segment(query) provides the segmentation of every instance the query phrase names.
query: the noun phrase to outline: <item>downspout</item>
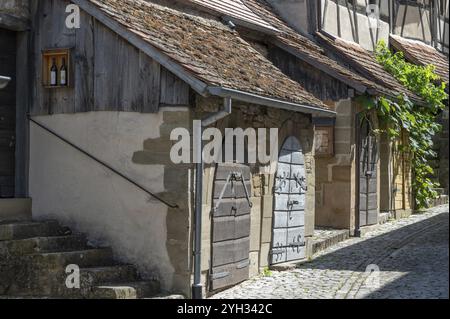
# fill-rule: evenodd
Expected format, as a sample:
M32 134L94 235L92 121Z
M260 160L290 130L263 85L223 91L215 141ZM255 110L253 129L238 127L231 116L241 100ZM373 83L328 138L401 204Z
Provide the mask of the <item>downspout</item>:
M202 152L203 148L203 143L202 138L203 128L213 124L231 114L232 110L232 99L229 97L224 97L224 109L207 117L201 121L201 126L194 126L194 131L193 133L196 138L195 143L200 147L197 147L195 157L198 162L196 166L195 204L195 214L194 237L194 282L192 286L192 299L202 299L203 295L202 293L201 270L201 247L202 227L203 179L203 156Z

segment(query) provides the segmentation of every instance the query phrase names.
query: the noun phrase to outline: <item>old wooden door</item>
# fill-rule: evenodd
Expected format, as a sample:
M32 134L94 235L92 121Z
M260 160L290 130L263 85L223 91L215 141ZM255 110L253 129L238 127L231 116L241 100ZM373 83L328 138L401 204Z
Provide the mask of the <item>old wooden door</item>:
M16 93L15 84L16 72L16 33L0 28L0 75L9 77L12 79L6 88L0 90L0 197L14 197L15 179L15 140L16 134L15 130L16 116L16 109L15 105Z
M248 166L240 164L231 163L229 164L219 164L217 167L214 185L214 191L212 229L212 248L210 289L215 290L233 285L248 279L249 275L250 223L250 214L251 206L250 197L251 191L250 174L250 170Z
M274 192L273 234L272 239L271 264L281 263L283 262L305 258L305 236L304 238L305 193L307 189L304 162L304 155L299 141L294 137L289 137L284 143L280 151Z
M364 119L360 121L359 140L359 225L363 226L375 224L378 222L378 207L377 186L378 174L377 170L378 150L376 137L373 132L371 123L369 119Z

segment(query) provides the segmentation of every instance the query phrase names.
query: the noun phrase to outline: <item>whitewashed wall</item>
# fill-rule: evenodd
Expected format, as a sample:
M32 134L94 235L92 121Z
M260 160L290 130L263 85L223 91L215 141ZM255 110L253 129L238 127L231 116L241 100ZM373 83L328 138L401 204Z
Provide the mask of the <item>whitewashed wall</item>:
M54 218L75 230L87 233L92 242L99 245L110 245L116 255L126 262L135 264L148 277L156 276L160 278L163 288L170 289L172 282L173 268L167 253L166 244L167 231L166 222L167 208L130 183L32 123L30 130L30 195L33 199L33 218L38 219ZM159 129L163 121L163 111L156 114L149 114L114 112L105 112L69 114L36 117L36 119L72 142L94 155L155 193L164 191L164 165L137 165L132 162L133 153L142 149L144 139L159 138Z

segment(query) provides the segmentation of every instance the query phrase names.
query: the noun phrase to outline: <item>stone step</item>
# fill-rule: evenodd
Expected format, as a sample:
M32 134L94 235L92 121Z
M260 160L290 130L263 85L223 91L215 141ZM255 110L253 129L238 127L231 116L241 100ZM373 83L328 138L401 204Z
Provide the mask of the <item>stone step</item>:
M109 284L104 284L97 286L91 291L87 297L93 299L131 299L146 298L157 295L160 291L160 287L159 282L155 281L140 281L142 282L122 283L117 284L113 283Z
M88 268L84 268L80 269L81 281L81 287L93 286L98 285L104 283L113 282L117 283L124 282L133 282L138 280L138 273L136 267L132 265L119 265L115 266L97 267Z
M29 279L28 286L23 290L17 289L16 294L24 290L28 294L48 296L57 296L67 298L85 298L90 295L94 287L101 285L105 283L113 282L117 284L121 283L134 282L139 280L136 268L131 265L118 265L114 266L80 268L80 286L76 287L68 288L66 284L69 275L74 273L67 273L61 269L58 271L43 271L35 273L34 277ZM69 280L70 284L74 282Z
M445 189L443 188L434 188L433 190L437 192L439 196L440 195L445 195Z
M62 252L87 249L87 240L85 234L73 234L75 235L46 237L39 237L15 240L0 241L0 256L15 256L31 254L42 252Z
M29 255L30 261L36 268L46 269L49 271L55 271L61 269L65 269L66 265L73 264L77 265L81 268L88 267L109 266L114 265L113 254L111 248L107 247L108 248L99 248L74 251L60 252L40 253Z
M173 300L180 299L178 300L185 299L186 299L185 296L176 294L171 294L167 295L163 294L160 294L153 297L147 298L142 298L145 299L169 299Z
M437 198L432 200L431 199L428 205L429 208L438 206L445 205L449 203L449 196L447 195L441 195Z
M38 237L54 236L63 235L64 230L57 221L34 222L28 221L22 221L18 222L0 222L0 241L22 239Z
M7 221L18 221L31 220L32 216L31 211L32 202L31 198L2 198L0 201L0 222Z
M67 289L66 285L66 281L71 272L66 273L67 265L76 265L80 268L89 267L110 266L114 265L113 255L110 248L99 248L97 249L91 249L63 252L38 253L11 258L7 263L5 267L0 267L0 278L3 282L3 287L0 283L0 294L24 295L45 296L70 296L79 297L82 291L73 289Z

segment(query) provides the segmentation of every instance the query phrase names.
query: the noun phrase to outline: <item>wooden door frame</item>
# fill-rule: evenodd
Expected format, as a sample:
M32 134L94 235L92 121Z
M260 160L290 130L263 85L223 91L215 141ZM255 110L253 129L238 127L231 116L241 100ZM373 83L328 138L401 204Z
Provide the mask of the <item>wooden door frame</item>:
M27 117L30 99L29 94L30 94L31 76L30 67L28 62L31 55L30 49L30 31L27 30L23 31L19 30L13 26L10 27L3 25L1 29L14 34L15 45L15 68L14 79L8 85L15 85L15 99L14 104L15 122L14 129L15 133L14 166L14 188L13 197L19 198L28 196L28 174L29 152L29 126Z
M17 85L16 92L16 136L15 159L15 197L20 198L24 198L29 196L29 164L30 130L28 117L32 91L31 89L33 74L30 62L33 53L31 52L32 42L31 31L18 31L16 34L16 81ZM17 94L20 90L22 94Z

